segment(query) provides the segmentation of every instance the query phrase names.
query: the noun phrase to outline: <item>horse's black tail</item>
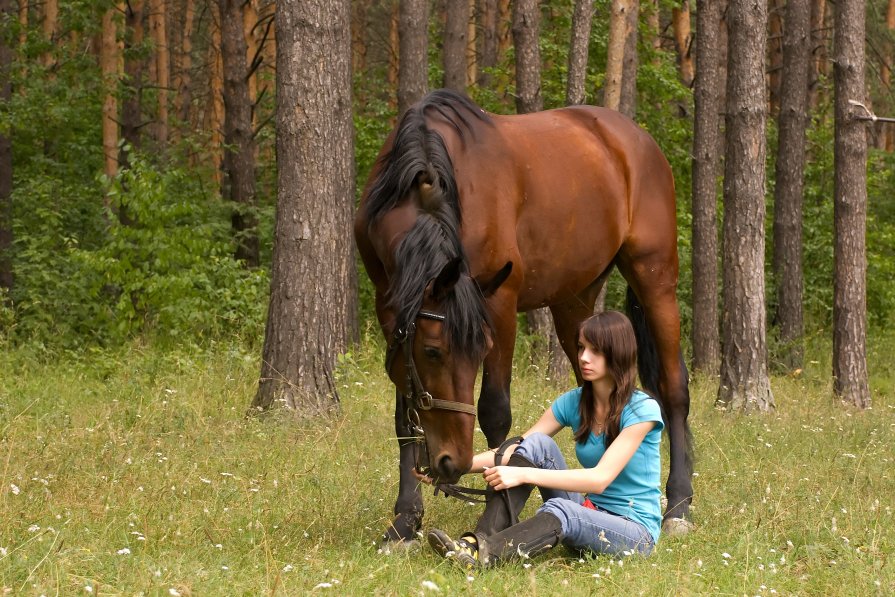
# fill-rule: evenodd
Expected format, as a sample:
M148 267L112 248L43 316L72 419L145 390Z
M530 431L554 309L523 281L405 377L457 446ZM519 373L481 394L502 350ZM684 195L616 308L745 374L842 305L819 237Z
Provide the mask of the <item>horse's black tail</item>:
M642 388L656 398L660 398L658 385L660 365L655 341L650 331L643 308L632 288L628 286L626 294L626 310L633 327L637 344L638 354L638 371Z

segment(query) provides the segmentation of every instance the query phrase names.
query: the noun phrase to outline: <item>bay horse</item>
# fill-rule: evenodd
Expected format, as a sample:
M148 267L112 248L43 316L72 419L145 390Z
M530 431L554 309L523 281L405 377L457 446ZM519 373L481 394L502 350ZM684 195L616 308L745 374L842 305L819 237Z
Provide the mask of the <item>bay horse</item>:
M510 385L518 312L549 306L560 342L581 384L577 360L578 324L592 313L595 299L614 265L628 282L627 305L637 335L641 386L660 400L670 443L670 471L666 487L665 529L686 530L692 496L688 377L680 349L680 319L676 296L678 273L677 234L674 183L670 166L653 139L628 118L607 108L579 106L513 116L490 115L460 93L438 89L407 110L387 138L367 182L354 224L356 245L375 290L375 312L388 345L385 369L396 387L395 427L400 451L400 480L393 521L382 538L386 545L413 541L422 524L423 500L414 467L442 483L455 483L471 466L476 412L489 448L502 444L511 426ZM474 386L480 366L484 372L476 411Z

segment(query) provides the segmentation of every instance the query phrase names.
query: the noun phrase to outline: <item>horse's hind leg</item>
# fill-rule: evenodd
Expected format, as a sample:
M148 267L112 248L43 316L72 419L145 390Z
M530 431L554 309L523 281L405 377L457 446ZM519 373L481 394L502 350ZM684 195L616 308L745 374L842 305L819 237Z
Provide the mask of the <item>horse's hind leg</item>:
M578 334L581 322L592 314L597 297L613 268L611 266L583 291L567 301L550 306L557 336L564 351L571 364L579 385L582 381L580 374L577 356Z
M636 261L620 257L618 266L636 295L631 315L639 340L654 341L655 353L646 346L639 346L641 381L646 390L657 394L663 407L670 444L670 469L666 489L667 504L664 527L667 532L685 532L690 525L684 521L689 520L689 507L692 500L692 450L690 429L687 420L690 403L687 372L682 358L680 344L680 319L676 296L677 274L676 260L654 255Z
M412 474L416 463L416 453L417 447L407 415L406 399L401 393L396 391L395 429L400 452L399 461L400 478L398 495L394 508L395 518L382 537L382 547L387 550L393 546L407 547L416 540L416 532L421 528L424 509L419 480Z

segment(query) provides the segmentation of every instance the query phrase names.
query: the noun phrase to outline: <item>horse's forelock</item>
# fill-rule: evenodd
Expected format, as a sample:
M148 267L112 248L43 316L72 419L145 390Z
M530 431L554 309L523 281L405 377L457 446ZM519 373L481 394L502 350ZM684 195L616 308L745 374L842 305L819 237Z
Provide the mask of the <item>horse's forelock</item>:
M437 218L422 213L416 223L401 242L396 252L395 269L389 291L389 306L396 314L398 329L405 329L419 314L427 284L433 280L450 260L464 255L458 237ZM437 309L445 316L446 332L453 352L471 360L482 360L487 346L484 325L491 325L483 299L475 281L467 274L463 274Z

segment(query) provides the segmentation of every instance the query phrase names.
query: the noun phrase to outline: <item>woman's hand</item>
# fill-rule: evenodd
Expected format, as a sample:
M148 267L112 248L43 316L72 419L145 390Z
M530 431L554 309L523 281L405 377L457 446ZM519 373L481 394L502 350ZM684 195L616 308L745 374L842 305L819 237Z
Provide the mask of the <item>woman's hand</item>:
M430 485L434 485L434 480L427 475L423 474L418 471L416 467L412 467L412 472L419 482Z
M494 466L486 469L483 473L483 477L490 486L496 490L509 489L524 484L528 482L525 477L526 473L531 471L532 469L526 467L506 466Z

